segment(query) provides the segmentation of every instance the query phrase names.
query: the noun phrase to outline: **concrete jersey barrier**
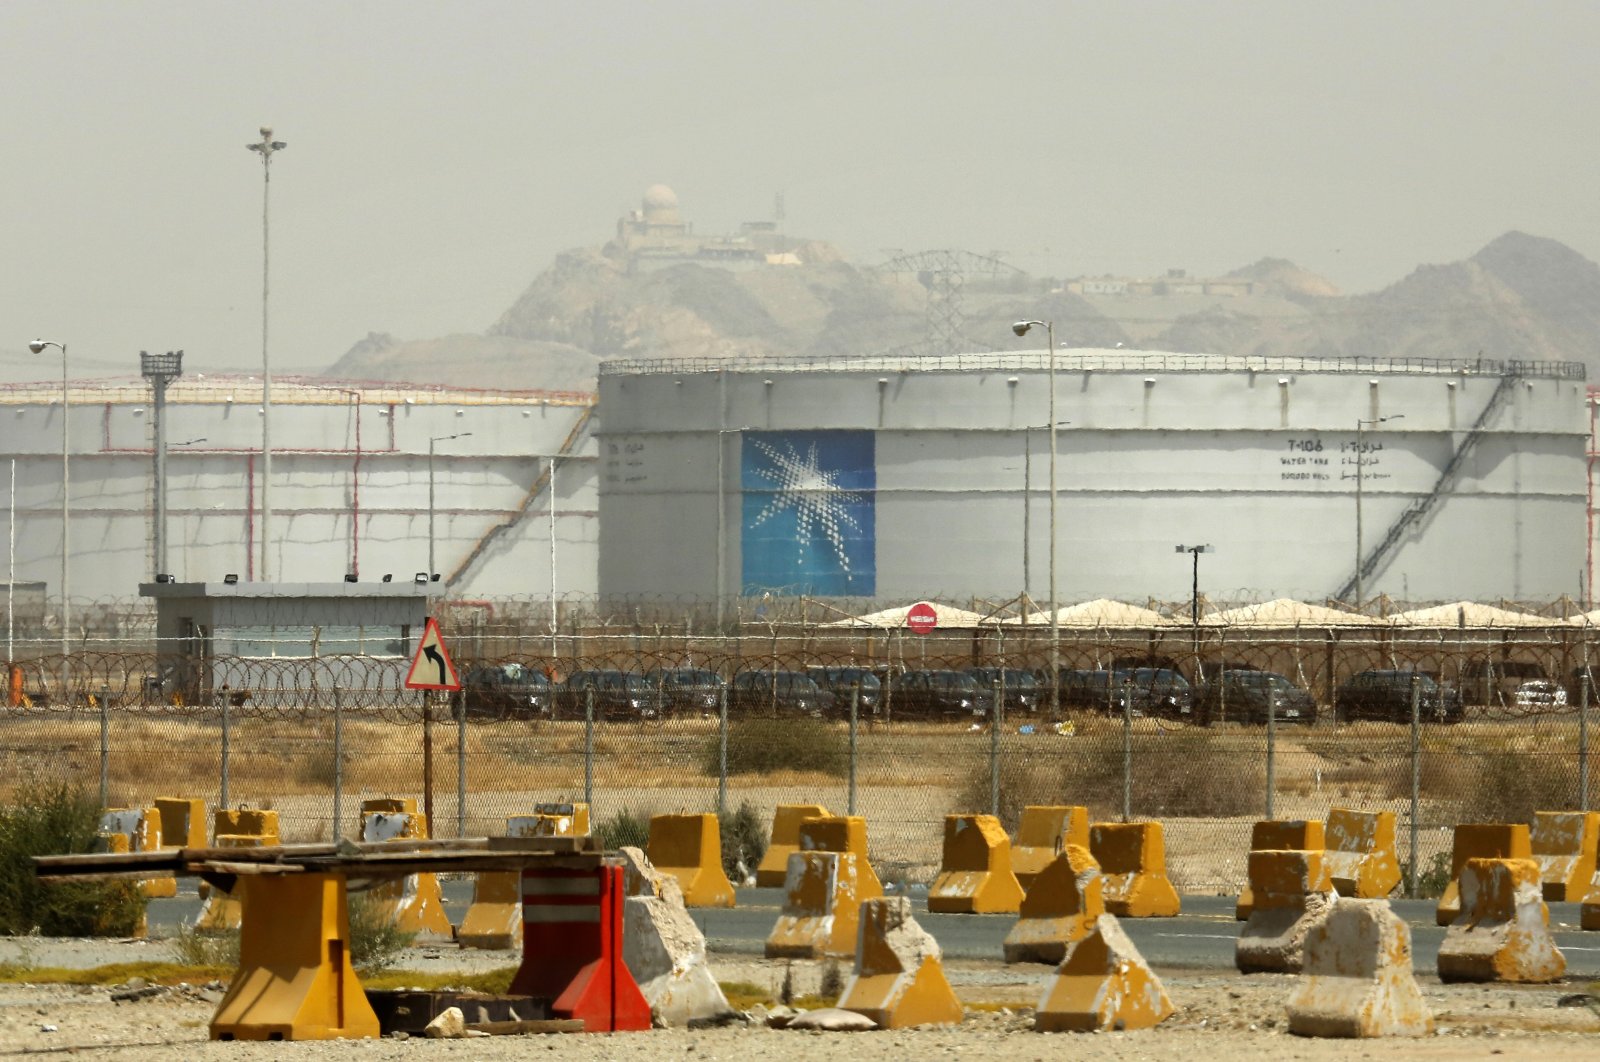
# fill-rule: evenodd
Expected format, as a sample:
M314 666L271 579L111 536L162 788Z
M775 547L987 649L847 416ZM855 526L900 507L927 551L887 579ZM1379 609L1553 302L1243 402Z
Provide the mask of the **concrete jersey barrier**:
M1010 841L998 819L989 815L948 815L945 819L941 869L928 894L928 911L936 913L1017 913L1023 898L1023 891L1011 868Z
M1524 823L1470 823L1454 826L1452 843L1451 877L1436 906L1435 919L1437 926L1451 926L1461 914L1460 877L1468 861L1475 858L1532 859L1530 830Z
M1549 902L1583 902L1590 892L1597 872L1597 847L1600 843L1600 812L1537 812L1530 834L1531 857L1539 864L1544 897Z
M755 873L756 885L760 887L784 887L787 879L789 855L800 849L800 832L802 824L806 819L826 817L830 814L822 804L785 804L776 806L769 842Z
M1069 846L1075 845L1085 849L1089 848L1089 822L1087 808L1082 806L1026 806L1023 811L1011 855L1012 870L1024 891L1030 889L1035 878Z
M1180 913L1181 901L1165 870L1164 836L1160 822L1136 822L1132 823L1096 823L1090 829L1091 853L1101 867L1105 908L1108 913L1121 917L1175 917Z
M1387 897L1401 881L1401 875L1395 848L1395 816L1393 812L1362 812L1334 807L1329 813L1325 827L1325 864L1332 887L1343 897L1373 899Z
M648 858L654 867L677 878L688 907L734 907L736 893L723 868L719 823L715 813L653 816L651 820L647 848Z
M1249 851L1325 851L1324 823L1320 820L1260 820L1253 824ZM1245 921L1250 917L1253 904L1253 887L1247 879L1235 908L1236 920ZM1331 887L1326 881L1326 866L1324 862L1324 882L1318 882L1318 890L1325 891Z

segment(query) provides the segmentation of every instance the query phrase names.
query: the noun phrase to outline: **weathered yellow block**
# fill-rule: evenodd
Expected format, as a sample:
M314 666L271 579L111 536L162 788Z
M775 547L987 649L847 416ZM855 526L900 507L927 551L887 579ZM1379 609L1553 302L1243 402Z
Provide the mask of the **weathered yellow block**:
M1087 808L1080 806L1028 806L1024 809L1011 855L1012 871L1025 891L1031 888L1035 878L1069 846L1089 848L1089 825Z
M1100 865L1103 877L1103 895L1107 912L1118 917L1174 917L1180 913L1181 901L1165 870L1163 828L1159 822L1138 822L1134 823L1097 823L1090 830L1091 853Z
M1583 902L1588 895L1597 871L1597 847L1600 843L1600 812L1537 812L1530 835L1531 854L1540 867L1544 899L1553 902Z
M1438 955L1438 974L1442 981L1546 983L1560 979L1567 964L1548 931L1548 911L1542 898L1538 865L1531 859L1471 858L1462 869L1460 883L1462 913L1450 927Z
M1044 1032L1148 1029L1162 1021L1175 1009L1163 986L1112 915L1100 915L1087 936L1073 943L1052 979L1046 983L1037 1004L1034 1030Z
M1331 883L1341 897L1360 898L1386 898L1400 882L1401 874L1395 850L1395 816L1393 812L1368 813L1333 807L1330 811L1325 828L1325 863Z
M196 928L202 931L213 932L240 929L242 924L242 910L236 885L233 891L204 888L201 907L196 922ZM262 847L266 838L262 835L237 835L224 834L214 837L214 846L220 848L240 847Z
M536 822L525 826L520 824L521 816L508 818L508 836L519 836L516 830L526 828L536 831L529 836L590 836L591 813L589 805L584 802L547 802L534 805Z
M521 948L523 933L521 875L517 872L483 872L475 876L473 898L455 937L462 947L485 950L504 950ZM589 809L587 803L539 804L534 815L512 816L506 819L506 837L577 836L587 835L589 826Z
M733 907L736 903L734 889L723 868L718 817L714 814L657 815L651 819L647 852L650 863L662 872L671 873L678 880L683 892L686 905L690 907Z
M854 956L858 938L858 916L863 901L883 896L881 885L865 861L852 852L797 851L791 854L786 881L785 903L764 948L767 958L817 958L828 956Z
M861 884L858 900L884 895L882 884L869 860L866 819L859 816L824 816L801 820L798 851L831 851L853 854L856 858L856 875Z
M154 803L160 818L163 846L167 848L204 848L207 843L207 828L205 802L197 798L157 797Z
M936 940L915 922L909 899L902 897L867 899L860 906L855 968L837 1006L868 1016L882 1028L893 1029L932 1024L952 1024L962 1022L965 1013L942 969L941 952Z
M1261 820L1253 824L1250 851L1276 850L1320 851L1325 848L1324 825L1321 820ZM1235 917L1241 921L1249 919L1253 902L1252 886L1247 881L1236 904ZM1319 889L1326 890L1330 885L1321 883Z
M1086 847L1072 844L1035 877L1020 906L1019 919L1006 936L1003 946L1006 963L1037 962L1059 964L1065 957L1068 946L1088 935L1099 917L1105 913L1100 867Z
M163 848L163 837L160 813L156 807L143 808L112 808L102 812L98 833L102 844L109 852L151 852ZM157 877L139 880L138 889L146 898L167 898L176 896L176 879L172 877ZM117 844L115 837L125 838L125 848L111 847Z
M786 885L789 855L799 850L800 826L805 819L826 817L830 814L821 804L793 804L776 806L769 843L755 874L757 887L781 887Z
M938 913L1017 913L1023 897L1023 891L1011 869L1009 839L996 817L988 815L947 815L945 821L941 871L928 892L928 911Z
M436 874L420 873L373 885L367 893L370 902L386 910L391 920L402 930L416 934L423 940L448 940L452 938L452 928L444 909L442 895ZM415 801L409 798L401 800L379 799L362 802L362 841L403 843L415 839L425 839L429 836L426 816L415 810Z
M299 1040L379 1037L379 1024L350 962L346 887L343 875L306 873L242 877L238 887L247 913L242 927L240 967L209 1025L213 1040Z
M1461 914L1460 877L1467 861L1476 858L1532 859L1530 832L1526 824L1477 823L1456 825L1453 834L1451 878L1436 907L1436 925L1450 926Z
M1302 969L1304 941L1310 930L1327 912L1334 897L1327 889L1322 850L1257 850L1249 854L1249 879L1254 899L1252 909L1235 945L1235 966L1242 973L1274 972L1297 973Z
M278 812L274 810L241 808L231 809L218 808L213 814L213 837L224 835L259 837L262 846L275 846L281 843Z
M1306 936L1302 975L1288 1005L1289 1032L1306 1036L1341 1038L1426 1035L1432 1032L1433 1021L1412 972L1410 928L1390 909L1387 899L1340 899Z

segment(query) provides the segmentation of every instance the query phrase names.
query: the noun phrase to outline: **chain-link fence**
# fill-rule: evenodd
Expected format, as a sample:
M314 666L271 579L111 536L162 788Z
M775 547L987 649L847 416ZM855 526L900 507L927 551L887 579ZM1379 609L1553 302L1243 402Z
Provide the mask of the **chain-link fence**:
M362 799L410 795L429 811L435 836L492 834L540 801L589 800L596 824L622 813L734 810L747 802L766 820L777 803L818 803L867 817L873 856L887 875L927 881L937 867L944 814L995 811L1012 827L1025 804L1087 804L1096 819L1158 819L1165 823L1169 868L1182 889L1228 891L1243 882L1250 824L1261 817L1323 818L1331 805L1397 813L1401 862L1430 869L1458 821L1526 821L1535 810L1593 808L1599 795L1589 766L1592 630L1576 626L1520 631L1246 631L1194 629L1061 632L1060 671L1052 682L1047 631L895 632L772 628L727 638L668 630L563 634L485 627L452 646L464 691L426 695L404 689L406 657L212 658L175 689L171 652L106 650L51 656L43 643L12 667L0 724L0 791L30 782L78 781L116 807L170 795L277 809L288 841L354 836Z

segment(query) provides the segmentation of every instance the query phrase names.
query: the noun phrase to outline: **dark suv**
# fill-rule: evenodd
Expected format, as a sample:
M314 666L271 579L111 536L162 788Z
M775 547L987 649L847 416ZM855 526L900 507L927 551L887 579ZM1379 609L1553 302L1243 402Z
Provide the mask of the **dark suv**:
M1275 700L1274 715L1277 723L1315 724L1318 706L1311 694L1281 674L1254 670L1226 670L1219 679L1206 683L1197 698L1196 715L1206 724L1224 722L1267 723L1269 700Z
M988 716L993 693L981 688L973 677L965 672L952 670L915 670L906 672L895 686L894 701L896 714L927 716Z
M562 713L570 718L582 718L586 715L589 692L593 690L595 718L653 721L661 718L660 704L654 687L641 675L619 670L578 670L569 676L563 686Z
M1338 688L1336 698L1337 718L1341 721L1368 719L1405 723L1410 722L1412 681L1414 677L1419 685L1419 717L1424 722L1459 722L1464 715L1460 695L1453 690L1444 688L1428 673L1418 671L1371 669L1356 674Z
M743 671L734 677L729 689L730 710L736 709L747 714L804 714L814 716L826 716L835 713L837 702L835 696L820 687L808 673L795 671L763 671Z
M720 711L721 693L727 684L717 672L704 668L685 667L653 670L646 675L646 681L656 694L662 709L666 714L681 713L713 714Z
M470 667L461 678L462 688L453 695L452 704L456 712L464 711L468 714L502 717L531 717L548 715L550 711L552 690L549 680L539 669L517 663Z
M1102 669L1063 669L1060 673L1060 703L1063 708L1084 709L1110 714L1121 715L1128 704L1130 692L1126 681L1128 677L1127 672ZM1051 695L1047 687L1041 687L1040 694L1041 700L1048 704Z
M1124 672L1134 712L1150 716L1185 719L1193 715L1193 699L1191 687L1186 678L1179 672L1170 668L1152 667L1133 667Z
M989 692L992 700L994 687L999 683L1002 687L1006 711L1020 711L1032 713L1038 710L1041 698L1041 690L1033 672L1024 669L989 667L974 667L967 670L981 689Z
M859 686L857 705L858 714L873 714L881 709L883 697L882 684L877 674L868 668L857 666L824 666L811 668L808 673L821 688L834 696L838 710L847 715L853 687Z

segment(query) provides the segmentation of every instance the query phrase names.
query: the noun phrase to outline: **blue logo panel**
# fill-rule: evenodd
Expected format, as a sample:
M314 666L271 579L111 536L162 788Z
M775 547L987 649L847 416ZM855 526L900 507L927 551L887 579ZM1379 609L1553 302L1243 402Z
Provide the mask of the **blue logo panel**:
M787 595L870 596L875 595L875 437L872 431L796 431L788 432L747 432L743 434L741 468L742 505L741 536L743 594L748 595L770 591Z

